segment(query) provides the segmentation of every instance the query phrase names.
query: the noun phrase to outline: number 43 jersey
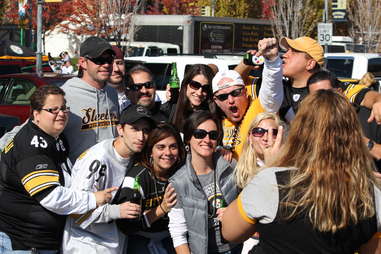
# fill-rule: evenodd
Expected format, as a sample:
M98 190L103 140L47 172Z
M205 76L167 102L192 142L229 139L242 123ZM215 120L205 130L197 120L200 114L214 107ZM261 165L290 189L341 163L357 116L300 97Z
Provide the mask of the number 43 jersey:
M51 212L44 208L40 203L54 188L64 184L64 175L63 171L69 172L71 165L67 158L68 152L65 140L60 135L57 139L45 133L30 120L11 141L7 144L2 153L0 165L0 194L1 198L0 207L0 231L8 234L11 238L12 244L15 249L30 249L31 247L49 249L55 249L59 248L61 238L65 220L65 217Z

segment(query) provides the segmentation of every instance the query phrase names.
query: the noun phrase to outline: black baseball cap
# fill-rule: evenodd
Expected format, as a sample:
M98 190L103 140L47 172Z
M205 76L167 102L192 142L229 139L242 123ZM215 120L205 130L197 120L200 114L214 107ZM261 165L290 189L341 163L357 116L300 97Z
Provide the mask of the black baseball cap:
M150 121L153 126L155 125L155 122L148 110L143 106L139 105L133 105L131 104L126 108L122 111L119 122L119 124L130 124L130 125L140 120L141 119L146 119Z
M81 57L85 57L96 58L102 55L105 51L109 51L111 55L115 55L115 54L110 43L103 39L98 37L92 36L88 38L80 45L80 55Z

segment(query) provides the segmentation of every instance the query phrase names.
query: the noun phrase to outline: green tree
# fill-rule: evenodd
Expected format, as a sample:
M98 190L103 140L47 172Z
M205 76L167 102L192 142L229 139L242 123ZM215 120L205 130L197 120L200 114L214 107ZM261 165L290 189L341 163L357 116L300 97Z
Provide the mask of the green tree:
M215 0L216 6L215 12L215 16L220 17L248 18L262 18L262 0L234 0L236 1L228 0ZM207 6L211 6L213 0L198 0L196 5L200 7Z

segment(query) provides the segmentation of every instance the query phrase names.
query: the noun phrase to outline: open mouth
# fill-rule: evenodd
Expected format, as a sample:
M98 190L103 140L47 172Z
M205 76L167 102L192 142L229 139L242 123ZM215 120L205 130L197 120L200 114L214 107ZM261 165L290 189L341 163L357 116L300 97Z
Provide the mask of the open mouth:
M236 106L231 106L233 107L229 107L229 110L233 113L237 113L238 111L238 107Z

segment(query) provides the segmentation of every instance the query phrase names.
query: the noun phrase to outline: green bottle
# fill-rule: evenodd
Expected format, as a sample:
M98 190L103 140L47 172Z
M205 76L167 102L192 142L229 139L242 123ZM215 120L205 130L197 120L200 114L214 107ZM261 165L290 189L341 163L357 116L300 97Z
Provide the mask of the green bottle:
M139 176L136 176L134 180L133 187L133 196L130 202L133 203L140 205L142 204L142 198L140 193L140 189L141 187L139 181Z
M170 102L171 103L173 104L177 102L179 94L180 82L177 72L177 67L176 62L173 62L172 65L171 71L171 75L169 80L171 97Z

